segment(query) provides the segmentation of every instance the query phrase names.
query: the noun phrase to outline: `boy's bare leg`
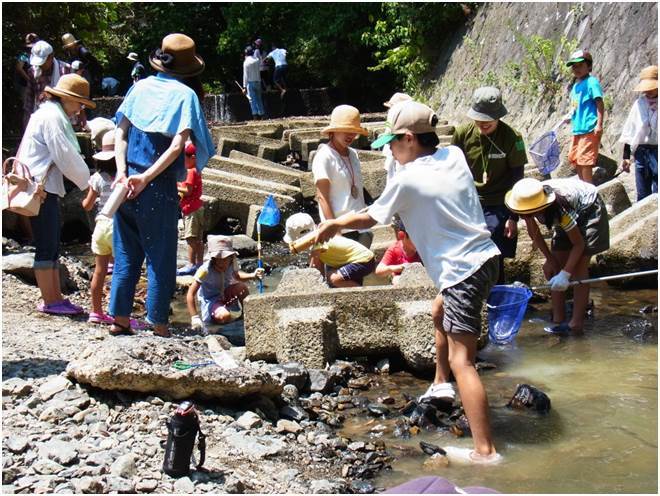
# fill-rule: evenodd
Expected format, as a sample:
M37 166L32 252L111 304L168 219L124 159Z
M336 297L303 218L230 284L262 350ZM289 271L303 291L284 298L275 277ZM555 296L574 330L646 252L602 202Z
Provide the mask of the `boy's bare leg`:
M565 310L566 291L552 291L551 296L553 323L558 324L562 323L566 319ZM556 258L561 268L563 268L568 260L569 252L567 251L552 251L553 254Z
M578 175L582 181L589 183L593 183L593 174L592 167L594 166L589 165L585 166L577 165L576 168L578 172Z
M336 288L345 287L359 287L360 285L356 281L350 280L344 280L341 274L337 271L329 271L328 275L328 279L331 285Z
M432 315L435 332L436 364L434 384L449 382L450 373L449 358L449 349L447 337L442 326L442 322L444 317L443 299L440 293L435 298L432 304Z
M476 454L485 456L494 455L496 451L492 440L490 426L488 410L489 406L485 390L475 367L475 361L478 335L468 333L449 333L447 337L451 354L451 369L456 379L458 390L471 430Z
M584 324L584 320L589 300L590 286L589 284L578 284L573 289L573 311L571 319L569 323L569 328L576 330L582 330ZM571 278L575 280L586 279L590 276L588 271L590 256L582 256L578 262L575 272Z

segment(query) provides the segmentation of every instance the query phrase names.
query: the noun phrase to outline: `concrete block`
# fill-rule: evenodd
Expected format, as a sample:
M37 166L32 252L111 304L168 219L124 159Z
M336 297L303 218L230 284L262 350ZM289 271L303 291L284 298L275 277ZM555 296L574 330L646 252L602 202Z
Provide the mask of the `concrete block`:
M620 213L631 206L631 203L624 186L617 178L604 183L597 187L598 192L606 206L609 218L611 218Z
M237 132L226 127L213 127L212 134L220 155L224 156L228 156L231 150L235 149L272 161L282 161L286 159L289 149L287 144L277 140L246 133Z
M425 371L433 368L435 361L435 350L434 329L431 311L432 303L431 299L421 301L406 301L397 303L398 323L398 343L400 352L408 364L416 371Z
M218 182L225 184L239 186L247 188L253 188L289 196L300 202L302 199L301 191L299 187L268 180L258 179L250 175L228 172L224 170L209 168L205 168L202 174L203 183L207 180Z
M253 161L243 160L239 160L215 155L209 161L207 169L215 169L232 173L245 175L265 180L293 186L300 188L300 172L294 170L289 168L274 167Z
M279 343L276 354L278 362L283 363L297 361L309 368L324 368L327 363L333 363L337 348L337 338L333 308L329 305L303 308L288 308L277 311Z

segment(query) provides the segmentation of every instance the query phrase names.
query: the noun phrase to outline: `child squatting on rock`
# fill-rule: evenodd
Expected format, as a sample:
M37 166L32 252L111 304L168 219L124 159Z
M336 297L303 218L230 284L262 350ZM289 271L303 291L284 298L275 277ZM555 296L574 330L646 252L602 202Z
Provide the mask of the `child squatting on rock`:
M234 251L232 241L230 237L218 235L209 235L207 239L208 252L206 261L195 273L193 282L189 288L187 295L187 305L191 318L191 327L195 330L202 330L205 323L226 324L240 317L242 312L241 303L249 293L248 287L243 281L263 278L264 269L260 268L251 273L247 273L239 269L237 258L238 252Z
M388 129L371 146L378 149L389 142L393 156L402 168L388 183L382 194L365 213L351 214L321 223L315 241L325 243L344 228L362 229L389 223L394 214L398 213L418 251L427 272L439 291L432 305L432 316L435 329L436 367L434 382L419 400L428 402L441 401L454 402L454 386L449 382L452 371L473 436L474 449L446 447L449 458L470 463L493 463L499 460L491 435L486 392L475 367L477 343L481 330L481 310L491 289L498 279L499 251L491 239L480 204L473 178L462 151L454 146L436 148L440 141L434 130L438 119L432 109L418 102L408 101L393 105L387 115Z
M322 244L314 244L311 249L310 258L310 267L315 268L325 276L330 286L335 287L354 287L361 286L365 277L374 271L376 265L374 252L358 242L343 236L337 236ZM284 241L291 244L300 239L306 234L313 232L316 227L312 217L305 213L296 213L288 218L286 222Z

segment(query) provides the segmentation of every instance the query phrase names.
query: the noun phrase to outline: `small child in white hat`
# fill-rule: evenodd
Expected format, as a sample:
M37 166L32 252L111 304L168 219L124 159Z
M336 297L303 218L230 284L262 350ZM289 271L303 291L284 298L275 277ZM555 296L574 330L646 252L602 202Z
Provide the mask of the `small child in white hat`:
M373 252L358 242L343 236L337 236L322 245L312 245L310 256L310 267L314 267L324 275L331 286L336 287L354 287L361 286L365 277L373 272L376 266L375 256ZM284 241L291 244L316 228L314 221L308 213L296 213L287 219L285 229Z

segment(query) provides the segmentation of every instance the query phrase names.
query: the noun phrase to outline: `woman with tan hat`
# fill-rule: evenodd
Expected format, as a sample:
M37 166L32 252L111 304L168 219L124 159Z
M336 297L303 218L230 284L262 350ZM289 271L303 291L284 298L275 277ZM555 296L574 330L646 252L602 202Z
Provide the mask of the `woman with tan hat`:
M658 192L657 183L658 171L657 167L658 151L658 65L645 67L640 74L640 81L633 91L643 93L633 103L623 128L619 142L624 143L624 147L622 168L628 173L630 169L630 156L634 156L637 197L638 201L653 193Z
M588 268L591 256L609 249L609 227L607 210L594 185L574 178L554 179L541 182L531 178L525 178L517 182L504 198L506 206L525 220L527 229L535 247L541 250L546 259L542 269L551 286L553 321L555 325L545 328L546 332L555 333L565 333L582 330L589 298L589 284L582 284L575 286L573 294L574 298L573 313L569 322L565 323L565 292L569 285L569 280L580 280L589 278ZM549 230L554 229L550 249L549 249L539 229L537 222L545 225Z
M322 130L322 134L329 136L329 144L321 144L317 151L312 164L312 170L316 187L316 193L321 221L336 218L343 214L351 211L356 212L365 208L366 204L364 198L363 183L359 159L357 153L350 146L358 134L368 136L368 130L360 125L360 115L357 108L347 105L342 105L335 107L331 115L330 124ZM369 229L359 231L345 231L343 235L361 243L369 249L373 236Z
M60 77L55 87L45 86L46 99L31 116L17 154L18 160L28 166L31 175L38 181L44 180L45 199L37 216L30 218L36 251L33 268L43 301L36 307L39 311L50 314L67 315L82 313L82 308L63 298L61 291L58 261L60 238L60 197L65 197L64 177L70 180L81 190L86 189L89 178L89 170L80 153L80 148L69 118L79 115L85 107L95 108L95 104L89 97L89 84L83 77L73 74Z
M142 264L146 256L147 272L147 320L154 328L154 334L168 337L169 306L176 284L177 225L179 200L176 181L182 181L186 175L183 152L186 140L191 139L196 145L197 168L200 172L215 151L199 98L189 83L205 69L204 61L196 54L195 41L183 34L170 34L163 39L161 46L150 55L150 64L158 73L137 82L131 87L116 114L117 125L115 151L117 170L115 183L124 183L129 190L127 199L114 215L113 249L115 260L108 313L114 317L111 334L132 334L129 317L132 309L136 285L140 277Z

